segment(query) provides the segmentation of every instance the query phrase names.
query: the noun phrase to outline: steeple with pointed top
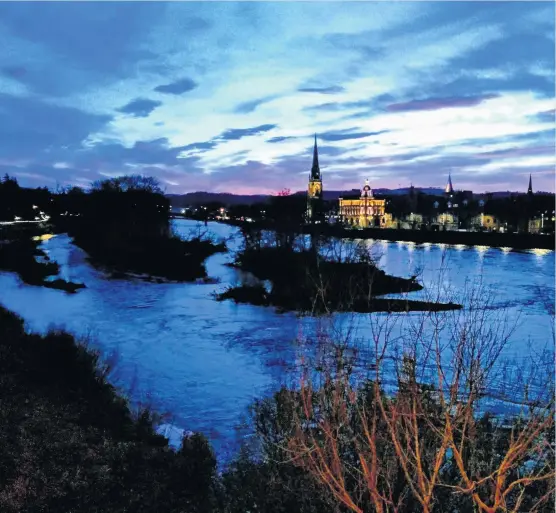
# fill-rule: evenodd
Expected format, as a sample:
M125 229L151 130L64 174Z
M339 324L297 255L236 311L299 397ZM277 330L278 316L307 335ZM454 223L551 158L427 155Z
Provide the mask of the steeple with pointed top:
M310 179L313 180L321 180L320 168L319 165L318 156L317 137L315 133L314 140L313 161L311 170L311 174Z
M527 193L530 197L531 196L533 195L532 182L532 176L530 173L529 184Z
M319 165L318 157L317 138L315 133L313 159L308 188L307 209L307 219L311 222L315 221L322 216L322 178Z
M451 178L451 172L449 173L448 182L445 188L445 194L450 195L451 195L455 192L454 191Z

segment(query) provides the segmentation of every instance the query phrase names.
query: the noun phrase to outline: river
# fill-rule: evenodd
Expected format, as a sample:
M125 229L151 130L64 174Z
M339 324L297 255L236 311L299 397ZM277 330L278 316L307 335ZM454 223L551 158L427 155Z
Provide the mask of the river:
M218 284L184 284L147 282L139 279L110 279L89 265L83 252L72 244L68 236L61 235L44 242L42 247L61 267L61 274L64 279L85 283L87 287L72 296L56 290L23 285L13 273L0 273L0 304L22 316L30 329L41 332L51 327L62 327L83 338L106 355L114 353L118 356L114 380L138 402L149 403L159 410L171 413L168 423L180 428L206 433L221 457L225 457L233 451L242 432L235 429L253 399L268 394L289 376L289 369L295 365L299 347L296 341L300 333L312 333L320 322L313 318L299 318L293 313L278 314L273 309L215 301L211 294L238 280L238 272L224 265L231 259L231 253L214 255L207 260L208 275L219 280ZM456 294L479 281L494 292L492 308L503 310L518 323L506 351L522 356L533 348L539 348L551 343L551 319L546 313L546 301L554 303L555 252L533 251L518 252L482 247L447 247L376 241L371 248L381 268L390 274L407 277L417 274L425 289L409 296L416 299L423 297L440 284ZM238 245L237 228L217 223L209 223L208 228L218 237L237 236L229 243L233 250ZM186 235L198 225L193 220L174 220L176 231ZM358 319L363 323L366 316L349 316L350 320Z

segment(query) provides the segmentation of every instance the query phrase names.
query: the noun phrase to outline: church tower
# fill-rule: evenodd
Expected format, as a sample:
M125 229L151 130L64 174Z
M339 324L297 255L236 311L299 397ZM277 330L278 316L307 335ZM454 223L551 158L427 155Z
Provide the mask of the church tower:
M317 220L322 216L322 198L323 200L322 179L319 165L318 156L317 139L315 134L312 168L311 169L308 188L307 215L307 220L310 222Z
M532 180L532 176L530 173L529 184L527 194L529 197L533 196Z
M445 194L449 197L451 197L454 193L454 191L451 178L451 173L449 173L448 182L445 188Z

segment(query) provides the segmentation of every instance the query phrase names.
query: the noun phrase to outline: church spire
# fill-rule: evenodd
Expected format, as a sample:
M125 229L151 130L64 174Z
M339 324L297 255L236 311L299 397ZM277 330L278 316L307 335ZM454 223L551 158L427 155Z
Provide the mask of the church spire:
M314 146L313 157L313 161L311 171L311 180L321 180L320 170L318 158L317 137L315 133Z
M532 182L532 176L530 173L529 184L527 194L529 195L533 195Z
M451 171L449 174L448 182L445 189L445 193L450 195L454 193L454 191L451 178Z

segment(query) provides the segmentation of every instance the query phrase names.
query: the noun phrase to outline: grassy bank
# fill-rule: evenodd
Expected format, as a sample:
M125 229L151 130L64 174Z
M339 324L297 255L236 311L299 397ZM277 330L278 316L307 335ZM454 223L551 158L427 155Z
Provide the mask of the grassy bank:
M127 402L108 382L109 368L101 362L97 353L76 342L72 336L59 332L51 332L44 336L26 333L21 319L0 307L0 510L5 513L50 511L97 512L214 511L216 498L214 484L215 460L207 441L199 434L187 438L178 452L170 450L165 438L155 433L152 415L147 411L133 412Z

